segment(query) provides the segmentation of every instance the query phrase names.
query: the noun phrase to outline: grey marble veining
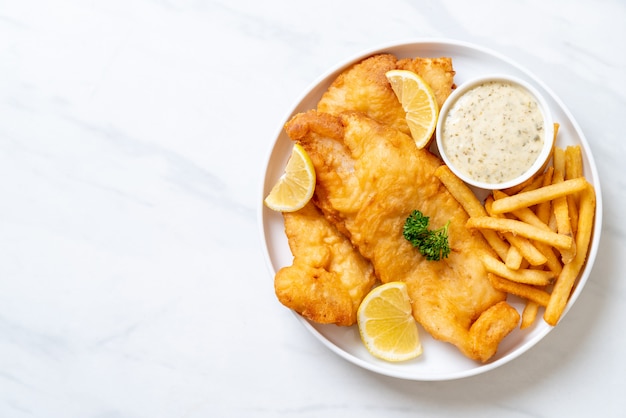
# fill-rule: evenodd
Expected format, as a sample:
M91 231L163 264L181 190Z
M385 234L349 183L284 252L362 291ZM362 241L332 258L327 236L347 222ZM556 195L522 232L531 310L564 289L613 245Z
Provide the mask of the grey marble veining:
M621 262L626 250L626 224L621 218L626 201L624 119L626 108L626 58L621 44L626 34L626 7L622 1L487 1L344 1L291 2L151 0L81 2L1 1L0 7L0 417L224 417L228 416L367 417L449 416L512 417L593 416L619 417L626 413L626 364L623 319L626 314L626 274ZM374 46L418 38L448 38L480 44L521 63L553 90L576 119L590 144L602 182L604 226L595 267L581 296L562 323L536 346L513 362L476 377L442 382L413 382L377 375L347 362L323 346L277 302L261 248L257 216L267 156L284 117L309 85L335 64Z

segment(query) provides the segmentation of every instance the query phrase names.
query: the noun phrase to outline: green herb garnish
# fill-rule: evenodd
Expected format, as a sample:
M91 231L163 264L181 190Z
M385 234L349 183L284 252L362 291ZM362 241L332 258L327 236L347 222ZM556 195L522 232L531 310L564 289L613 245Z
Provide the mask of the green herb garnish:
M448 240L448 231L449 221L441 228L434 230L428 230L429 217L425 216L418 210L414 210L406 220L403 229L403 235L414 247L418 248L421 254L431 261L438 261L443 258L447 258L450 252Z

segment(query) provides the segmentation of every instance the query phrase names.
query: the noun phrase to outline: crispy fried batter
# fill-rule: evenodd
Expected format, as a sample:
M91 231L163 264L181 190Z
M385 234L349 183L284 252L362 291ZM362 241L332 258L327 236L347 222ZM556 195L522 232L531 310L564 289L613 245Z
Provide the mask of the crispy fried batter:
M386 72L395 69L397 60L395 56L387 54L373 56L358 63L341 74L332 84L322 97L317 106L318 111L331 114L338 114L347 110L361 112L382 123L387 124L408 134L410 133L405 117L405 113L390 85L385 75Z
M294 259L293 264L278 271L275 278L275 289L278 299L285 305L311 320L321 323L331 323L348 326L356 323L356 314L359 304L376 281L371 264L355 251L348 239L337 231L321 214L314 204L310 203L301 210L291 213L284 213L285 229Z
M433 174L442 161L426 150L418 150L411 138L398 130L381 124L359 112L347 112L335 117L314 110L296 116L285 126L288 135L303 146L312 159L317 175L315 202L339 230L344 231L358 251L373 264L377 276L383 282L399 280L407 283L416 320L435 338L454 344L468 357L485 362L496 352L499 343L519 322L519 313L504 302L506 295L494 289L487 278L487 273L478 255L482 251L491 251L481 235L464 228L468 217L460 205ZM449 237L452 252L449 258L439 262L428 261L401 235L405 219L415 208L429 216L432 228L438 228L450 220Z
M397 60L396 56L389 54L379 54L366 59L356 64L338 76L316 106L318 111L335 115L345 111L358 111L383 124L389 125L409 135L410 131L406 122L405 113L390 85L385 75L387 71L398 69L413 71L423 78L429 85L435 94L440 108L454 86L454 72L451 59L446 57L438 58L418 58Z
M453 69L451 58L446 57L434 58L424 58L419 57L411 59L402 59L397 62L397 68L414 72L424 79L424 80L431 88L435 95L440 108L455 87L454 82L455 71Z
M484 362L494 355L501 340L517 326L519 313L505 302L506 295L492 287L478 253L491 250L481 235L465 228L467 213L433 174L442 161L425 149L418 150L410 136L404 112L384 74L391 69L404 69L416 72L432 87L440 107L454 88L454 72L450 58L419 58L398 60L394 55L380 54L361 61L341 74L324 94L315 110L294 116L284 127L289 136L302 144L312 159L316 170L317 182L314 200L321 213L310 205L298 212L285 215L286 231L294 258L293 265L280 270L275 279L276 292L281 302L313 321L346 325L354 323L357 306L375 281L372 269L382 282L401 280L407 283L415 317L434 338L454 344L468 357ZM449 237L452 250L450 257L438 262L428 261L402 237L402 229L405 219L416 208L429 216L432 228L438 228L450 220Z

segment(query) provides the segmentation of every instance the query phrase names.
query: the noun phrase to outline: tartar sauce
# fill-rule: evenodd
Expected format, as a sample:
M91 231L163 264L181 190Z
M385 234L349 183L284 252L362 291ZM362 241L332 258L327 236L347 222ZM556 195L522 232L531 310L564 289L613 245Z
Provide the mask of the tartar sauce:
M541 152L544 140L544 118L537 102L531 94L521 87L511 83L499 81L489 81L474 87L458 98L450 109L443 126L442 142L447 158L458 170L478 181L492 184L506 182L521 175L531 167Z

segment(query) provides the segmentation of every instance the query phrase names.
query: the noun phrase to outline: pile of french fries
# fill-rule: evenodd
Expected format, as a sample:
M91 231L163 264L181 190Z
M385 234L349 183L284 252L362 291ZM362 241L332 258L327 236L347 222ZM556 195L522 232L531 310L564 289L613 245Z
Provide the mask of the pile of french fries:
M453 174L446 165L439 167L435 174L464 208L469 216L466 226L480 231L494 252L481 255L491 283L496 289L519 296L525 300L520 328L527 328L535 321L540 307L545 307L543 318L549 325L556 325L563 313L578 277L585 264L592 235L596 204L594 187L584 178L581 146L569 146L562 148L554 146L552 156L552 163L524 184L505 190L495 190L481 203L469 187Z

